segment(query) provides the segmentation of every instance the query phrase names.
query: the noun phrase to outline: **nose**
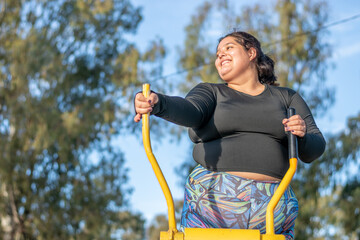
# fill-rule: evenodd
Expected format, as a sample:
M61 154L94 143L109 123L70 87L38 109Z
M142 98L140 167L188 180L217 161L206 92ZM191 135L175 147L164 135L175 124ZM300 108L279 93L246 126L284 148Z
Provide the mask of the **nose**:
M220 59L225 56L225 53L222 51L221 50L218 54L218 58L220 58Z

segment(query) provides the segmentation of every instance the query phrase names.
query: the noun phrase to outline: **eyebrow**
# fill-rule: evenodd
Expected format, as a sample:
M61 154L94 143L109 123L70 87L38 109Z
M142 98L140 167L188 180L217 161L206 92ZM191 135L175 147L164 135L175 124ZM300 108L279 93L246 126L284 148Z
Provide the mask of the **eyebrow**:
M224 44L223 47L228 46L226 45L234 44L234 45L236 44L232 42L228 42ZM218 47L216 53L220 52L219 51L219 48Z

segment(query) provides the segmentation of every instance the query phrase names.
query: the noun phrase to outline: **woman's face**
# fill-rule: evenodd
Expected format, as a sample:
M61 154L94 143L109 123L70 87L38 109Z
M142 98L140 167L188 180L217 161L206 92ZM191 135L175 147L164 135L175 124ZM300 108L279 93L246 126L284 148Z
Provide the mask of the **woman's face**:
M240 76L250 69L249 67L252 59L253 59L253 48L248 51L241 45L237 42L236 42L234 37L229 36L223 39L219 44L217 50L215 65L220 76L224 81L228 82L235 78Z

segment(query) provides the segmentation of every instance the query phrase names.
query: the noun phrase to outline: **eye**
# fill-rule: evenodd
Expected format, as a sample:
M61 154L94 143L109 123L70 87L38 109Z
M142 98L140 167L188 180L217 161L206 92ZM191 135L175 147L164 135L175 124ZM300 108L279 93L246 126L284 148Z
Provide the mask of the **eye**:
M227 45L226 50L228 50L232 48L234 47L232 46L228 46Z

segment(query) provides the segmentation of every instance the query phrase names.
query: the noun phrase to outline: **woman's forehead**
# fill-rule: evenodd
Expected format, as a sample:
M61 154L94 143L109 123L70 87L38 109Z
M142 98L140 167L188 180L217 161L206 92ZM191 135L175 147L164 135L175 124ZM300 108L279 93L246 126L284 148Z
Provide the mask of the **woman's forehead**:
M229 44L239 44L235 39L234 37L230 36L229 36L225 38L220 41L218 45L217 50Z

